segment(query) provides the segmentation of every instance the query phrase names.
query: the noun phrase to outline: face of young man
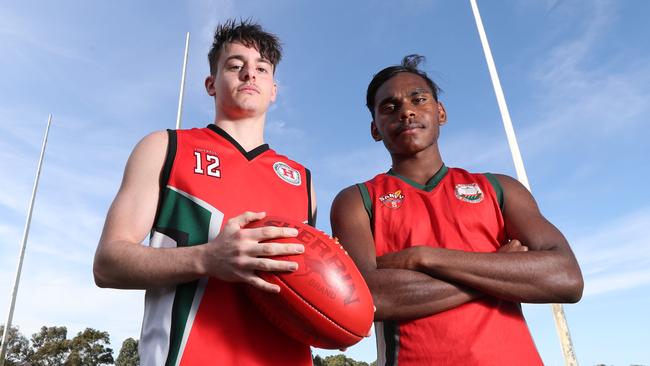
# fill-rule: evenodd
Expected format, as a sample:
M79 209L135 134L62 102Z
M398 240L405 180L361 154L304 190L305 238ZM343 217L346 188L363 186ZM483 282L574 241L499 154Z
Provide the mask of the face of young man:
M274 101L276 96L276 88L273 75L273 66L268 60L264 59L254 47L248 47L236 42L225 45L218 60L217 74L206 79L206 89L209 95L216 97L216 106L219 114L226 118L237 119L260 116L266 113L270 103Z
M374 108L375 116L374 120L371 124L371 131L373 138L377 141L382 141L392 155L410 156L436 145L439 134L439 126L446 122L446 114L443 105L437 102L425 80L418 75L408 72L401 72L387 81L379 88L375 97L375 104Z

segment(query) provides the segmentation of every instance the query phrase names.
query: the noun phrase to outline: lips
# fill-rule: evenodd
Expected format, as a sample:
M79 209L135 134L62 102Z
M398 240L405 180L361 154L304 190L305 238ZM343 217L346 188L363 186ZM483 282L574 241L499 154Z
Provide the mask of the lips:
M407 124L403 124L399 126L396 132L397 136L405 132L412 131L414 131L418 129L423 129L424 127L425 126L419 123L411 123Z
M251 93L260 93L259 89L254 85L252 84L241 85L237 90L238 92Z

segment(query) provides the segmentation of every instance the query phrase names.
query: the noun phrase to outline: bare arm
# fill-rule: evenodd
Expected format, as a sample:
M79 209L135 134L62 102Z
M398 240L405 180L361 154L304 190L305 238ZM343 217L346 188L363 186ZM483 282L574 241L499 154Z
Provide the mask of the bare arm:
M479 297L479 294L455 284L442 281L420 272L406 269L378 269L375 258L376 253L368 215L365 211L360 193L354 185L342 191L334 200L331 211L331 223L334 236L338 237L345 248L363 275L371 291L376 308L375 320L391 319L396 320L411 319L437 313L455 307Z
M518 302L543 303L576 302L582 297L583 281L578 264L566 240L559 230L542 216L531 194L519 182L508 176L496 175L503 188L504 194L504 215L507 238L517 238L529 251L485 253L476 253L427 247L414 247L404 251L388 255L378 259L380 267L417 269L436 277L459 283L490 295Z
M314 227L316 226L317 218L317 202L315 188L314 189L313 179L310 177L312 180L310 183L310 195L312 206L311 214L312 214L313 221Z
M207 276L212 276L227 281L245 282L264 290L276 292L280 289L255 275L254 270L281 271L295 270L295 263L257 257L299 253L304 250L301 244L259 244L263 240L280 237L291 237L298 234L295 230L270 227L251 229L242 229L248 222L263 218L265 214L248 212L229 220L215 239L203 245L175 248L151 248L140 244L151 230L155 217L160 192L159 180L165 157L168 141L166 132L155 132L145 137L134 149L127 163L121 186L109 210L95 256L93 271L97 286L130 289L142 289L174 285Z

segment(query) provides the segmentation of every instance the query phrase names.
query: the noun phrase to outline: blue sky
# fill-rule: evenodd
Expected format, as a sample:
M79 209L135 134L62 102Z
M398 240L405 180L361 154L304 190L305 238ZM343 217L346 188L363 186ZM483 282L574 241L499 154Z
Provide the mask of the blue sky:
M267 141L277 150L302 162L313 171L319 204L319 228L329 231L329 207L338 190L389 169L389 159L381 144L373 142L369 134L370 116L364 105L365 89L374 73L414 52L428 57L424 68L441 85L450 122L442 129L441 148L446 165L515 175L490 80L468 1L392 1L322 2L278 1L98 2L64 1L40 2L11 0L0 2L0 172L0 320L4 322L38 156L48 113L54 117L30 235L14 323L28 336L44 325L66 325L71 335L88 326L110 332L115 350L126 337L138 337L143 307L143 291L98 290L92 281L92 259L107 208L117 190L127 156L137 141L150 131L174 127L185 34L192 32L183 119L184 127L204 126L213 120L212 103L202 88L207 69L206 54L215 24L229 17L251 17L281 37L286 52L277 72L279 96L267 117ZM650 252L646 233L650 223L650 205L647 200L650 94L650 47L648 43L650 2L634 1L506 0L479 4L535 197L544 214L566 234L581 264L586 283L583 301L565 308L580 364L650 364L648 328L650 324ZM537 345L547 365L563 364L549 305L523 306ZM375 359L374 336L345 352L351 357L369 362Z

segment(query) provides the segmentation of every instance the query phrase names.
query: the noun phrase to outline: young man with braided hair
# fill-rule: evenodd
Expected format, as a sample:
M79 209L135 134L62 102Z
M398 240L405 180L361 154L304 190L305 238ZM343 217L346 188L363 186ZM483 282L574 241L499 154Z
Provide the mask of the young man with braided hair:
M215 121L205 128L155 132L142 139L136 146L127 163L122 184L109 211L95 257L94 271L96 283L103 288L146 289L144 317L140 342L141 365L311 365L310 347L290 338L272 325L246 297L247 288L278 293L279 287L256 276L255 271L295 271L298 263L272 259L279 255L296 255L305 251L301 244L260 243L269 240L296 237L296 229L273 227L246 229L246 224L269 215L276 215L315 224L315 199L309 171L298 163L273 151L264 142L264 127L267 110L276 97L275 69L281 57L281 48L277 37L251 22L230 20L217 27L212 48L209 53L210 74L205 81L206 92L215 99ZM151 236L148 247L140 244L149 232Z
M522 314L520 303L577 302L581 297L583 286L582 275L571 249L561 232L542 216L531 194L516 179L500 174L474 174L444 165L438 146L440 127L448 121L444 105L438 101L438 86L417 66L424 57L413 55L404 58L401 65L385 68L375 75L367 90L367 106L372 114L371 135L377 141L382 141L392 158L392 168L369 181L346 188L335 199L331 210L332 229L362 272L372 292L376 307L376 331L378 347L378 365L538 365L542 363Z

